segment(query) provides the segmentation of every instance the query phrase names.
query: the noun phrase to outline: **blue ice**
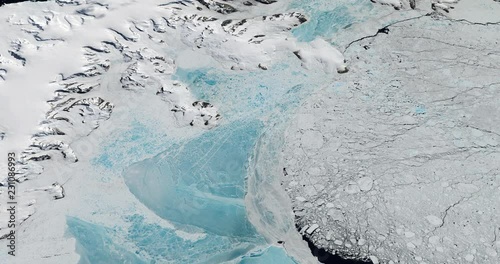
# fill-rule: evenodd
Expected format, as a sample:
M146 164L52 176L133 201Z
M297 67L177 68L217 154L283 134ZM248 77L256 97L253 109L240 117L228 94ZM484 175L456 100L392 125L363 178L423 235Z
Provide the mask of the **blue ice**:
M336 32L340 29L349 25L354 22L354 18L350 15L348 10L345 6L341 6L329 11L322 11L315 15L311 17L309 21L300 26L293 30L293 35L300 41L309 42L319 37L330 37Z
M224 120L231 120L251 117L256 118L263 117L278 110L288 110L292 105L296 105L304 95L308 89L312 87L313 83L309 83L303 90L305 80L307 77L300 65L300 61L293 57L281 63L274 65L267 71L233 72L220 71L206 68L193 70L189 69L178 68L173 78L181 81L189 85L189 89L196 97L207 101L217 106ZM217 80L216 85L212 85L212 80Z
M208 235L204 238L194 241L185 240L177 236L173 230L164 228L154 223L146 223L143 216L137 215L133 215L126 218L132 224L128 231L126 238L134 243L140 253L148 257L153 263L156 261L163 263L168 261L175 263L220 263L231 260L236 259L240 256L245 254L250 250L254 248L257 242L262 242L261 240L253 239L246 240L214 235Z
M300 26L292 30L293 35L300 41L309 42L319 37L328 39L334 37L334 34L340 30L348 27L362 19L356 14L364 13L371 10L372 6L368 1L364 0L337 1L325 0L316 1L304 0L295 0L290 4L290 8L304 12L308 16L308 21Z
M87 222L75 217L67 217L68 231L77 239L77 251L80 256L80 264L100 264L123 263L135 264L152 263L220 263L237 259L251 250L258 244L263 244L263 239L238 239L220 236L210 235L195 241L186 240L176 235L175 230L164 228L154 223L146 223L143 216L135 214L124 218L131 224L127 231L109 228ZM113 241L124 240L120 245Z
M187 70L182 68L178 68L175 74L172 79L181 81L187 85L195 97L201 100L207 100L212 95L211 93L215 92L217 88L216 83L217 85L217 77L210 73L208 69L203 69L203 68L192 70Z
M137 163L128 168L124 175L126 183L132 193L144 204L161 217L177 223L196 226L214 234L233 237L251 237L256 236L256 232L246 217L246 210L244 206L245 181L248 158L252 151L262 125L259 121L251 120L232 123L209 131L199 137L172 147L154 158Z
M80 264L98 264L121 263L138 264L147 263L140 258L136 254L129 251L122 246L115 243L111 235L114 230L87 222L75 217L67 217L67 221L68 231L74 236L77 241L77 252L80 256Z
M423 105L419 105L415 107L415 113L418 114L424 114L428 111L426 111L426 107Z
M144 124L145 119L142 115L141 117L134 117L132 118L142 119L142 123L136 120L132 121L128 130L122 132L117 135L113 135L113 140L103 147L100 154L92 160L93 165L100 166L109 169L120 170L122 166L126 166L124 162L130 161L130 157L134 157L138 158L147 155L151 155L157 153L160 146L165 144L164 140L158 140L165 138L165 135L159 135L155 133L155 129Z
M247 170L258 139L263 132L264 124L261 119L286 121L286 112L294 109L309 91L321 85L324 80L309 78L302 70L299 61L292 57L289 61L275 65L267 71L245 72L238 73L204 69L190 70L178 69L175 78L187 84L196 98L206 100L219 107L223 117L223 124L196 137L178 142L169 139L168 135L159 135L145 119L132 116L130 128L114 136L103 149L103 153L92 161L96 164L113 171L123 170L123 176L131 193L154 213L174 224L176 228L184 230L197 230L206 233L206 238L196 241L188 241L178 237L173 230L163 228L156 224L147 223L141 215L128 216L125 220L131 223L117 234L112 232L106 236L101 234L101 240L118 235L123 247L118 255L111 252L108 256L100 256L110 263L121 263L124 256L130 259L134 256L148 263L157 263L168 261L175 263L219 263L229 260L236 260L256 248L266 246L266 242L247 219L247 212L244 204ZM245 259L243 263L295 263L281 250L272 249ZM95 228L91 224L77 225L68 222L69 227L83 249L82 258L86 259L93 249L92 244L84 238L85 229ZM159 152L163 151L150 159L143 158ZM130 160L139 161L129 166Z

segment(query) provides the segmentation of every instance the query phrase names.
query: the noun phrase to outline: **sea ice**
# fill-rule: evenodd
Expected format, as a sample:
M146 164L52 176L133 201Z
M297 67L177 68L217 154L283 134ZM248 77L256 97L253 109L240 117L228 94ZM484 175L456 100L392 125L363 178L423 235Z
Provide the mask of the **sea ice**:
M288 175L281 178L291 198L308 195L307 186L288 184L292 182L321 182L323 187L315 196L307 196L310 204L320 199L337 206L326 211L320 207L309 207L304 203L293 203L299 228L319 224L317 231L307 235L316 245L347 256L376 257L380 263L414 262L437 263L498 262L498 249L493 250L496 237L491 228L499 223L494 209L499 206L497 174L498 169L498 111L500 80L497 75L499 60L494 43L500 41L498 18L480 23L484 7L499 8L493 1L484 2L482 7L460 1L454 4L449 16L440 11L428 13L430 7L417 2L425 11L410 11L405 18L398 19L400 12L382 19L388 26L379 28L378 33L343 42L349 73L338 77L338 84L333 84L310 97L302 106L286 132L286 142L282 156L283 167L287 169ZM324 142L315 145L315 151L311 152L305 144L297 145L297 141L303 142L305 131L314 131L314 138L322 137ZM338 38L366 31L361 26L353 24L350 29L337 32ZM356 237L362 237L367 244L345 243ZM324 170L316 176L308 171L323 166ZM467 15L457 11L471 8ZM303 115L312 118L307 122L302 122ZM472 248L478 249L476 253L465 253ZM428 246L440 254L433 254Z

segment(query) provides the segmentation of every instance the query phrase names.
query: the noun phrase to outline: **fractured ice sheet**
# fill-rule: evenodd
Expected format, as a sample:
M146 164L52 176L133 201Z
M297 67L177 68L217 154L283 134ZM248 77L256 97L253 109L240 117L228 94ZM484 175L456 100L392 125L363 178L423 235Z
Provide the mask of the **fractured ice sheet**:
M499 261L498 220L496 209L500 206L499 125L500 58L496 45L500 40L500 23L489 25L448 19L438 14L434 14L414 19L389 27L389 32L357 41L347 49L345 55L351 67L350 74L342 75L337 81L310 98L298 113L288 131L284 162L288 176L283 177L283 184L291 197L298 223L315 244L348 256L377 258L383 263L397 262L410 263L420 262L433 263L495 263ZM316 224L315 232L306 232Z

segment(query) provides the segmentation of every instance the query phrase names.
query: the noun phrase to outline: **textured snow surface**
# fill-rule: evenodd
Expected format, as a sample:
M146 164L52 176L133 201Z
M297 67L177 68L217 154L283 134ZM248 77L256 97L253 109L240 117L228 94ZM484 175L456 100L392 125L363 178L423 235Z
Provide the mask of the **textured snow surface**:
M369 258L381 263L498 263L500 250L498 208L500 204L500 154L499 150L500 56L498 45L500 41L500 18L485 22L481 12L498 8L498 3L483 0L483 8L469 10L465 19L451 11L451 18L435 13L420 17L415 13L407 21L390 20L387 34L379 34L344 44L347 49L344 53L350 69L349 74L339 76L338 80L309 98L297 113L286 134L286 145L283 155L287 176L282 177L284 186L293 202L295 214L302 229L317 245L348 256ZM475 1L460 1L456 7L457 11L469 4Z

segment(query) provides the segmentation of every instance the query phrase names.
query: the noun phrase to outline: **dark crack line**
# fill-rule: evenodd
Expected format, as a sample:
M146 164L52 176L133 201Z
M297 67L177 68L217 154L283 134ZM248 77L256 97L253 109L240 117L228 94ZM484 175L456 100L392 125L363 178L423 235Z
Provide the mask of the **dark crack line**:
M349 43L344 50L344 54L350 46L355 43L369 38L373 38L379 35L379 33L383 33L388 34L389 28L391 26L393 26L397 24L409 21L419 19L426 16L430 16L434 14L434 12L432 12L416 17L414 17L394 22L387 25L378 30L376 34L372 35L369 35L355 40ZM500 25L500 21L496 22L489 22L483 23L477 22L473 22L466 19L456 19L446 18L446 20L448 20L452 22L459 22L472 25L479 25L483 26L496 25Z
M457 19L447 18L445 19L454 22L459 22L471 25L479 25L483 26L496 25L500 25L500 21L496 22L489 22L483 23L477 22L473 22L466 19Z
M477 47L472 47L458 44L454 43L450 43L445 41L432 38L431 37L421 36L415 37L417 36L404 36L401 38L406 39L423 39L430 40L446 45L468 49L473 50L478 50Z
M450 210L462 202L466 199L468 198L466 197L464 197L462 198L453 204L451 205L446 209L442 218L442 223L431 232L433 232L442 227L445 225L446 218L448 214L449 210Z
M459 92L453 96L447 98L431 101L431 103L437 103L447 101L454 101L456 98L469 92L478 89L485 89L487 86L488 88L494 85L500 84L500 82L498 83L494 83L484 86L476 87L472 87L465 90ZM481 129L475 128L476 129L480 130ZM488 130L487 132L489 132Z
M432 15L432 13L429 13L415 17L413 17L391 23L379 29L376 34L363 37L350 42L346 47L343 52L345 53L350 46L355 43L369 38L374 38L380 34L378 33L383 33L388 34L389 30L389 27L393 26L397 24L413 20L419 19L423 17Z
M486 133L493 134L499 136L500 136L500 134L494 131L489 130L473 126L469 125L466 125L466 127L471 127L469 128L475 129L479 131L485 132Z

